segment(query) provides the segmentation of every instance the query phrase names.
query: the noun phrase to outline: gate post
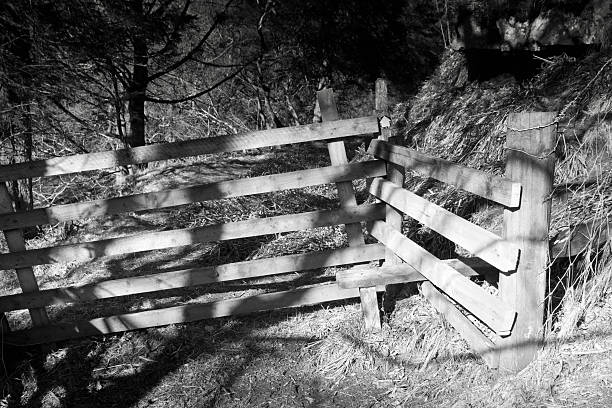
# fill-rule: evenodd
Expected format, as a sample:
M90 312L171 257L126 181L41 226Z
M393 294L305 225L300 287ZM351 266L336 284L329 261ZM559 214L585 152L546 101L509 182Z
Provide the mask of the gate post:
M379 331L381 327L380 314L378 306L376 287L369 287L365 288L359 288L361 302L362 312L364 318L365 328L370 331ZM333 89L327 88L317 92L317 99L320 107L322 119L325 122L339 119L338 111L335 103ZM328 150L332 166L345 164L349 164L344 141L333 141L328 143ZM340 200L341 207L348 207L357 205L354 189L352 181L336 183ZM349 246L359 246L365 244L362 228L360 223L354 223L345 225Z
M508 119L506 177L522 183L522 195L519 209L504 209L504 238L520 247L519 261L515 271L499 274L499 290L501 299L517 311L517 317L510 336L501 339L498 343L498 349L500 353L500 369L515 372L522 369L534 360L543 342L545 299L549 260L549 239L548 239L555 158L556 123L554 112L511 113Z
M378 139L391 142L391 132L387 93L387 80L380 78L375 82L375 111L379 119L381 133ZM389 162L387 162L387 179L399 187L403 188L405 176L405 171L403 167ZM403 214L388 204L386 207L386 223L391 227L401 232L402 226ZM401 264L403 261L392 251L388 248L386 248L385 262L386 266Z
M17 278L23 293L35 292L39 291L39 286L33 271L32 267L24 267L16 269ZM25 241L22 230L18 229L8 230L3 231L9 252L17 252L26 250ZM12 205L10 195L7 187L4 182L0 182L0 213L14 212ZM29 309L29 311L33 326L43 326L49 324L48 316L44 307ZM2 323L3 330L9 328L6 318L3 313L2 319Z

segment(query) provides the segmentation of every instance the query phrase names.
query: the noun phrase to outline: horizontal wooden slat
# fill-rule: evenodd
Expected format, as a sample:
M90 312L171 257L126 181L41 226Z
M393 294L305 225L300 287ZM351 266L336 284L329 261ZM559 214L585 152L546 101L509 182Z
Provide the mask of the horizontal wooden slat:
M490 294L454 269L440 260L411 240L391 228L384 221L376 221L369 226L370 234L395 252L399 257L418 271L437 287L472 313L499 335L509 335L515 321L516 313L507 305L498 298Z
M519 250L517 246L506 241L500 237L462 218L431 202L384 179L377 178L370 184L369 192L383 201L401 211L452 241L456 243L471 253L503 271L515 271L518 260Z
M488 338L453 304L447 299L445 295L438 290L429 282L423 282L421 289L423 294L440 314L442 314L445 318L459 333L466 341L471 349L483 358L483 359L490 368L497 368L499 364L499 354L496 349L495 344Z
M203 242L219 241L286 232L326 226L374 220L384 218L384 204L374 204L330 210L323 210L258 219L201 227L140 234L124 237L37 249L0 255L0 269L13 269L21 267L60 262L85 261L102 257L182 246Z
M368 152L379 158L407 168L426 177L430 177L469 192L499 203L510 208L515 208L520 205L521 191L521 184L506 178L489 174L485 172L433 157L405 147L395 145L379 140L372 140Z
M53 305L61 305L157 291L190 287L198 285L281 274L290 272L371 261L384 258L385 250L380 243L355 247L255 260L221 265L152 274L144 276L130 277L94 283L87 285L44 290L36 293L24 293L0 297L0 311L6 311Z
M385 162L381 161L369 161L338 166L334 166L270 175L226 181L185 188L139 194L109 199L70 204L60 205L23 212L0 214L0 229L21 228L76 219L99 217L119 213L169 207L204 201L212 200L298 188L328 183L381 176L386 174Z
M200 155L288 144L368 135L378 132L378 123L376 117L364 117L324 123L311 124L295 127L282 128L194 140L144 146L135 148L59 157L17 164L0 166L0 181L6 181L24 178L52 176L99 169Z
M339 286L345 288L366 287L380 285L385 285L402 283L419 282L427 280L421 273L409 264L404 263L400 264L379 267L363 266L358 266L337 272L336 277ZM457 259L442 260L442 262L456 270L466 277L470 277L484 275L489 280L497 280L498 270L480 259L474 258L463 258ZM0 306L2 300L0 297Z
M327 284L293 290L218 301L201 304L190 304L159 309L128 313L67 324L39 327L10 333L5 339L5 343L23 345L38 344L103 334L116 333L131 330L148 328L166 325L191 322L206 319L247 314L255 312L268 311L283 308L298 307L359 297L359 289L343 289L334 284Z

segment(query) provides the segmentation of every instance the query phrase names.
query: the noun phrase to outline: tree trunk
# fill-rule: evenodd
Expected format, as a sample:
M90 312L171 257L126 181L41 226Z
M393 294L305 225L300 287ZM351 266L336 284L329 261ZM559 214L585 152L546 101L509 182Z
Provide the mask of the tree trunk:
M145 98L147 86L148 70L147 66L148 62L147 47L146 41L139 36L134 39L134 61L132 81L129 91L129 101L130 131L128 139L128 143L130 147L145 146Z
M23 69L18 72L13 72L11 84L7 87L8 106L14 109L12 124L9 129L9 133L12 149L11 163L20 163L32 161L33 133L31 111L32 97L30 93L32 81L27 69ZM33 209L32 179L23 179L10 182L8 187L11 193L14 205L16 211L25 211ZM11 53L16 56L24 68L33 64L31 49L32 45L29 33L25 32L12 44Z
M146 91L148 83L148 48L146 40L142 34L137 32L132 36L133 50L133 67L132 78L129 90L129 99L128 108L130 120L130 132L128 138L128 143L130 147L145 146L145 103ZM134 0L132 5L134 11L138 16L143 14L142 0Z
M9 91L9 100L14 99L10 105L16 107L15 124L18 131L17 135L10 133L9 138L11 145L12 154L9 161L10 164L22 163L32 161L33 145L32 135L33 135L31 114L30 109L31 100L25 101L18 96L13 92ZM32 178L9 181L7 187L10 193L15 211L27 211L32 210L34 206L33 189ZM33 238L36 234L36 227L28 227L23 229L24 237L27 239ZM17 107L14 97L21 101L22 107Z
M15 163L29 162L32 161L32 150L33 146L32 133L32 123L30 115L30 106L28 101L25 105L22 115L23 134L22 132L21 143L14 141L14 154L13 159ZM33 209L34 199L33 200L32 178L11 181L11 189L13 197L15 209L17 211L28 211Z

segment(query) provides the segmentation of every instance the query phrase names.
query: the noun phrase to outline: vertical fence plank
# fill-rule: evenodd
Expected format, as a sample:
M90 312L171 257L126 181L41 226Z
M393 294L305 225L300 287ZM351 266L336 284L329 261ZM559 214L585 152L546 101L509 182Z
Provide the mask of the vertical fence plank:
M366 329L371 330L380 330L381 326L376 291L375 287L360 288L360 297L363 316ZM317 92L317 97L323 122L338 120L339 116L332 89L324 89ZM357 205L353 186L351 181L336 183L340 200L341 207L352 206ZM337 141L328 143L328 149L332 165L340 165L348 163L345 145L343 141ZM354 223L345 225L348 237L349 246L356 246L364 244L364 239L360 223Z
M387 83L386 79L378 78L375 84L375 107L376 113L379 119L381 133L378 139L389 141L391 137L390 118L389 116ZM387 179L403 189L405 174L405 168L387 161ZM401 232L403 216L401 212L396 210L391 206L387 204L386 211L386 223L392 228ZM385 265L392 265L402 263L401 258L388 248L386 250Z
M39 290L38 284L35 277L32 267L16 268L18 280L23 293L35 292ZM3 232L10 252L17 252L25 250L25 242L22 230L17 229L13 230L4 230ZM0 182L0 213L5 213L13 211L11 200L8 190L5 183ZM49 320L46 312L44 308L29 309L32 322L34 326L42 326L48 324Z
M544 324L544 307L549 251L548 237L555 156L554 151L555 147L556 127L553 123L555 113L512 113L508 119L506 176L515 181L521 182L523 187L520 207L516 209L506 209L504 213L504 238L518 245L521 251L516 271L505 274L500 272L499 281L500 298L517 312L517 319L510 335L499 342L498 347L500 354L500 368L507 371L519 371L535 359L537 353L542 344Z

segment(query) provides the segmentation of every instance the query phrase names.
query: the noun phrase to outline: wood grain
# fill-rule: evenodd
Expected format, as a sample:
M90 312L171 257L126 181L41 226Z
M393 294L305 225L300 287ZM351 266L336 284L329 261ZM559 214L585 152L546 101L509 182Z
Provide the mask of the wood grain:
M543 341L545 297L547 285L547 271L549 259L549 232L551 200L555 159L556 125L552 124L556 114L550 113L525 113L511 114L508 119L508 133L506 141L507 154L506 177L523 184L523 197L520 208L515 210L506 209L504 213L504 238L521 248L521 256L516 270L513 274L500 275L499 284L500 295L503 300L519 313L511 336L500 341L500 369L515 372L522 369L535 359Z
M39 291L38 283L32 267L27 267L10 268L15 269L20 287L23 293L35 293ZM20 252L25 250L25 242L22 230L18 229L3 229L4 235L9 252ZM29 308L30 317L34 326L42 326L50 323L45 308ZM13 210L12 202L7 188L5 183L0 182L0 212L9 212Z
M293 290L218 301L201 304L189 304L165 308L128 313L65 324L54 325L13 332L4 339L7 344L30 345L90 336L122 332L129 330L141 329L166 325L184 323L213 318L242 315L258 312L311 305L358 297L359 289L343 289L334 284L327 284Z
M67 156L10 165L0 166L0 182L25 178L53 176L100 169L208 154L227 152L271 146L369 135L378 132L378 123L376 117L364 117L355 119L341 120L332 122L250 132L234 135L230 135L201 139L151 145L133 148Z
M379 314L376 292L374 288L360 288L360 295L362 312L364 319L365 329L370 330L377 331L381 329L380 313ZM339 120L339 115L334 98L334 94L332 89L324 89L317 92L317 98L321 112L323 122L331 122ZM336 184L341 207L345 208L357 205L354 188L351 182L340 182ZM343 141L333 141L328 144L328 151L332 165L339 165L348 163L348 159L345 146ZM344 225L348 236L349 246L360 246L365 243L361 225L353 223Z
M347 288L365 287L403 283L419 282L427 280L419 271L410 265L405 263L387 265L386 263L382 267L362 266L356 266L336 273L336 280L340 287ZM498 277L498 270L485 262L477 258L461 258L457 259L442 260L440 261L467 277L484 276L487 280L496 281Z
M375 109L379 120L384 117L389 117L388 98L388 88L386 79L378 78L375 84ZM405 171L404 167L387 161L387 179L398 187L403 188L405 177ZM402 230L403 216L402 212L397 210L391 206L387 205L385 222L391 227L401 232ZM385 265L392 265L402 263L401 259L391 250L387 249L385 260ZM391 126L383 126L379 124L380 132L379 140L389 142L392 135Z
M24 293L0 297L0 311L6 311L53 305L63 305L158 291L183 288L219 282L247 279L326 267L344 265L381 259L384 257L384 247L378 243L357 247L343 248L339 249L240 262L214 266L150 274L143 276L130 277L99 282L87 285L44 290L34 293Z
M321 112L323 123L330 122L335 122L339 120L339 117L333 94L333 90L329 89L325 89L317 92L317 96ZM354 189L351 181L345 181L336 183L341 208L356 206L357 204ZM343 141L335 141L328 143L328 148L331 164L335 166L348 164L348 160L345 145ZM353 223L346 225L346 229L349 241L349 245L364 245L364 240L361 225Z
M327 183L379 176L386 174L384 161L369 161L364 162L297 171L285 173L211 183L205 185L133 195L109 199L105 199L79 203L60 205L37 209L31 211L0 214L0 229L19 228L78 219L99 217L126 212L138 211L163 208L198 202L299 188Z
M381 178L375 178L370 185L369 192L383 201L399 210L459 245L475 256L480 258L503 271L511 271L515 269L518 261L519 251L517 246L486 230L415 194Z
M445 317L445 318L457 331L466 341L471 349L477 354L482 357L486 364L491 368L497 368L499 365L499 353L496 349L494 343L488 338L452 303L448 299L443 293L438 290L429 282L424 282L421 287L421 291L426 299L428 299L437 311Z
M377 204L330 210L323 210L258 219L202 227L147 233L117 238L43 248L0 255L0 269L11 269L50 263L78 261L86 261L102 257L182 246L203 242L219 241L301 230L312 228L371 220L384 218L384 206Z
M482 171L457 164L430 156L405 147L395 145L379 140L372 140L368 152L379 158L404 167L409 170L414 171L425 177L430 177L511 208L515 208L520 205L521 193L521 184L504 177L495 176Z
M417 270L432 283L458 303L468 310L499 335L507 335L511 330L515 321L516 312L498 298L490 294L454 269L440 260L400 233L386 225L384 221L377 221L369 224L369 230L372 236L391 249L407 263Z

